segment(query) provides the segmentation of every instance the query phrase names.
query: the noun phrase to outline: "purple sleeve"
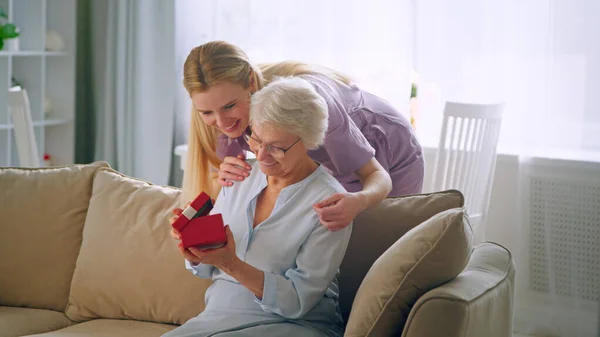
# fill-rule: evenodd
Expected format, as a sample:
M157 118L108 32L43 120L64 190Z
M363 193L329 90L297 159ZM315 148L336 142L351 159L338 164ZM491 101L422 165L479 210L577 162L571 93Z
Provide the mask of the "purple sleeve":
M244 149L240 146L239 142L235 140L230 140L226 135L220 135L217 140L217 144L216 153L218 158L222 160L226 157L229 156L235 157L243 153Z
M347 175L355 172L368 163L375 156L375 150L370 144L351 118L346 111L343 105L335 94L327 93L323 88L317 87L317 92L325 98L328 108L328 127L323 146L327 153L333 165L340 175Z
M237 141L231 141L228 137L224 135L220 135L217 139L216 154L219 159L223 160L226 156L231 156L235 157L243 152L243 148L239 144ZM211 166L210 170L213 172L218 172L219 169Z

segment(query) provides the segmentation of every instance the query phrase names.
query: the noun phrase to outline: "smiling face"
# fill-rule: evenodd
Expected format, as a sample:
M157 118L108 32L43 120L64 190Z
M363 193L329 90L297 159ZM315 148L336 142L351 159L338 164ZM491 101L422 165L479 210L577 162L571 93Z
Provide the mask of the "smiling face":
M269 124L257 125L253 124L251 128L252 130L252 140L247 143L256 155L259 162L261 171L267 176L280 177L286 177L293 174L295 169L302 166L302 163L310 160L303 143L297 135L282 130ZM285 153L282 158L275 158L268 150L269 146L275 148L286 149Z
M194 91L191 95L192 101L197 112L206 124L217 128L223 133L230 138L236 138L242 135L249 123L249 112L250 94L253 90L252 87L246 88L240 85L231 83L221 83L211 87L206 91L202 92L198 91Z

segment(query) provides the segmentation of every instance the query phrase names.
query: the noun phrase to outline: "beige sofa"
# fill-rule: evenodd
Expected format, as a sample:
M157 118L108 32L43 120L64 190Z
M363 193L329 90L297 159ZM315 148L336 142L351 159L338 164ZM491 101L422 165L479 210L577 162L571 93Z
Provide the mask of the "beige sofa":
M201 312L204 307L204 293L210 282L195 277L185 270L183 260L169 234L168 217L171 209L180 205L180 191L175 188L157 186L122 175L101 162L92 164L40 169L0 168L0 337L25 336L68 337L99 336L106 337L159 336ZM340 303L347 322L346 336L487 336L511 336L514 286L514 265L509 251L493 242L471 247L470 225L463 209L463 197L457 190L389 199L356 218L352 237L340 274Z

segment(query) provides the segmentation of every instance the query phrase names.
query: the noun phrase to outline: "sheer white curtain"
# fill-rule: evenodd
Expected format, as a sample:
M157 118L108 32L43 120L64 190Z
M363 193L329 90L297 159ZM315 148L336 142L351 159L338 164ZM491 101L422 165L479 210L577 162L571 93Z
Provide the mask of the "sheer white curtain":
M600 159L600 25L597 20L600 13L600 1L582 0L415 0L415 38L413 66L418 74L420 111L417 130L422 140L431 145L437 144L444 100L484 103L505 101L506 105L499 147L499 152L517 155L519 159L515 171L519 178L519 187L515 199L519 200L519 222L512 236L517 239L513 253L517 262L517 287L515 327L518 332L552 336L596 336L600 282L593 277L600 262L597 246L576 247L587 242L579 237L597 238L600 224L593 223L594 216L582 217L589 207L585 200L587 188L597 177L571 177L581 168L558 168L553 160L547 165L537 165L539 157L584 160L597 171Z
M95 159L106 161L114 168L128 175L163 185L168 183L171 154L174 106L174 40L174 6L172 2L160 0L108 0L92 2L93 16L93 53L96 132Z
M408 116L408 103L410 95L409 71L411 54L411 13L409 0L377 0L373 1L351 0L299 0L295 1L267 0L231 0L227 1L207 0L177 0L176 5L176 42L178 75L181 80L184 60L191 48L211 40L224 40L239 46L248 54L252 62L257 63L292 59L305 62L325 65L350 75L364 88L387 99ZM176 144L185 144L191 103L179 80L177 88L178 114Z
M441 111L440 101L449 100L488 102L505 100L507 104L500 143L502 150L519 153L559 155L569 151L600 151L600 83L600 26L596 20L600 12L600 2L584 0L459 0L424 0L415 2L415 53L413 66L419 74L423 108L421 114L422 134L435 138L438 134Z

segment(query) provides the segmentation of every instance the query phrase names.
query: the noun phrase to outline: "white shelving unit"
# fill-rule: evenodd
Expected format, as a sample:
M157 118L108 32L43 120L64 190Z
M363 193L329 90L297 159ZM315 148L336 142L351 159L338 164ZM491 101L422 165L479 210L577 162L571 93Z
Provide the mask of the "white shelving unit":
M15 24L20 30L19 51L0 50L0 166L19 166L13 131L7 104L7 93L12 84L13 77L28 93L38 149L41 163L45 153L51 156L53 165L66 165L74 162L75 140L75 86L76 0L0 0L0 5L9 16L9 21ZM57 32L65 41L66 46L64 51L46 51L46 34L47 30ZM46 114L45 103L47 99L50 103L50 109Z

